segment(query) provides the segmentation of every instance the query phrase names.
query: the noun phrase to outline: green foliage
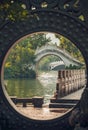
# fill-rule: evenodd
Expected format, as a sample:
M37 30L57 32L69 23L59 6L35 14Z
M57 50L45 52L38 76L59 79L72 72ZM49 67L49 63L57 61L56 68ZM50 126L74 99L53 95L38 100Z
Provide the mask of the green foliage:
M0 22L3 21L11 20L12 21L25 20L23 19L27 18L28 14L28 12L25 5L22 3L18 1L9 0L5 0L1 2L0 5Z
M41 47L41 46L46 44L46 43L50 41L48 38L47 40L45 34L41 33L37 34L35 34L31 35L25 39L21 41L12 48L8 57L5 64L5 73L4 71L5 78L34 78L36 77L36 73L33 67L34 67L35 61L35 49L36 51L37 47Z
M78 66L70 64L70 65L65 67L65 69L68 69L72 70L77 69L81 69L81 66Z
M49 66L50 63L56 61L60 60L60 58L56 56L53 55L49 55L45 57L39 62L38 69L41 70L46 71L50 69Z
M71 41L60 35L56 35L56 38L57 36L60 40L60 47L63 49L67 50L67 52L69 52L71 56L72 56L81 62L84 62L84 59L80 51Z

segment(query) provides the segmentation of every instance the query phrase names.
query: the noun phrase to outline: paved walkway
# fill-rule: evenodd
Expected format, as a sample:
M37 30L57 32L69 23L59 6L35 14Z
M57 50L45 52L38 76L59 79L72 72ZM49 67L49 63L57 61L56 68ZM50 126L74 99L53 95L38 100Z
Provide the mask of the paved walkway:
M36 108L32 105L30 105L27 107L23 107L20 105L17 106L18 109L20 113L32 119L39 120L46 120L53 119L59 117L63 115L71 109L63 108L49 108L49 104L47 104L45 105L41 108ZM80 99L81 95L83 91L83 89L82 89L78 90L78 91L71 94L67 96L66 96L63 98L61 99Z
M83 88L75 92L64 97L61 99L80 99L83 91L85 89Z
M27 108L19 107L18 108L19 112L20 112L26 116L32 119L39 120L47 120L56 118L61 116L65 114L63 113L65 113L69 110L68 109L62 108L49 108L48 105L46 106L41 107L43 108L36 108L32 106L26 107Z

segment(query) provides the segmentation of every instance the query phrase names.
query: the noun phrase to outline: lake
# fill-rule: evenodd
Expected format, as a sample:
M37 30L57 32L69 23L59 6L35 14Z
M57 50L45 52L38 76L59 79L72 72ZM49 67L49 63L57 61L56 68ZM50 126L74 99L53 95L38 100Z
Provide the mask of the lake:
M54 95L54 93L56 90L57 75L57 71L52 71L48 72L44 72L40 73L38 77L35 79L11 79L5 80L5 83L7 87L6 86L7 93L8 91L9 96L16 96L20 98L28 97L31 98L29 97L39 96L43 96L44 98L44 102L47 103L48 103L50 98Z

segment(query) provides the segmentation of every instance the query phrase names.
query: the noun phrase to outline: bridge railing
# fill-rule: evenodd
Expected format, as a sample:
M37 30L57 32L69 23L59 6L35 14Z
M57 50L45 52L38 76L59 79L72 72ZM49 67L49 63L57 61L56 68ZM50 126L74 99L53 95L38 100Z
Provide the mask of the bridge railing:
M82 65L84 64L79 62L81 61L79 61L70 55L70 53L64 49L61 48L54 45L46 45L41 47L40 47L36 49L35 54L37 56L39 56L43 53L47 52L47 51L60 53L64 56L68 58L66 59L70 59L69 60L74 62L80 65Z
M62 70L58 71L58 77L56 85L56 91L54 95L55 98L57 98L65 96L74 92L84 87L85 87L86 83L85 69L79 69L77 70Z

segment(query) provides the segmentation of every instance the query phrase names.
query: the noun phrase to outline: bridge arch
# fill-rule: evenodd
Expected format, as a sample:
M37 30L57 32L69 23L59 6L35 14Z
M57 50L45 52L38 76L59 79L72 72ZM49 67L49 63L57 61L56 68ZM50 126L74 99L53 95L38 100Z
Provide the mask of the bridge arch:
M65 50L58 47L54 45L46 45L44 46L43 46L37 49L35 53L36 58L35 59L36 64L44 57L48 55L54 55L60 58L64 63L66 67L69 67L70 65L75 66L81 66L84 64L80 62L74 58Z

